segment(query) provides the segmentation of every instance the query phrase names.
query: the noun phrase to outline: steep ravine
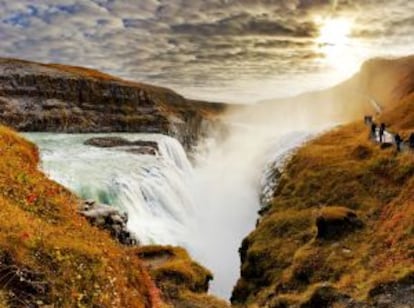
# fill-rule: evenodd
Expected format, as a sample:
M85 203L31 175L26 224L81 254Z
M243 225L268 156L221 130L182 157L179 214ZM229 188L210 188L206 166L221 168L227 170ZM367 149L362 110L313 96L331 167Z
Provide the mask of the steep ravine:
M232 301L236 307L411 307L413 286L412 264L414 264L412 223L413 155L395 155L391 149L382 150L367 140L366 128L357 124L342 127L310 142L296 152L280 174L273 169L271 176L276 188L263 209L256 228L243 242L240 249L241 261L241 277L233 292ZM209 126L224 109L222 105L189 102L169 90L123 81L94 71L72 67L36 64L4 59L1 63L0 104L0 121L21 130L46 130L50 132L154 132L176 136L188 150L202 136L203 126ZM75 293L57 278L47 282L54 294L41 294L47 303L56 300L60 291L66 293L68 303L100 304L99 291L76 281L77 256L82 255L88 268L87 276L92 282L97 274L103 286L107 281L98 257L107 252L87 247L92 235L97 236L104 248L108 236L88 227L89 235L80 230L66 235L55 222L61 219L69 226L80 219L74 213L74 196L59 186L56 192L45 189L51 183L35 167L38 160L31 147L6 129L1 135L8 156L2 167L2 197L8 205L4 208L20 220L10 221L4 216L5 230L18 230L17 236L11 231L0 242L2 251L10 252L17 265L34 271L52 278L56 270L63 271L63 265L70 266L64 273ZM210 272L196 264L180 249L159 246L130 250L108 244L111 248L109 263L125 252L123 263L114 266L119 273L115 284L125 298L117 294L116 300L129 303L135 294L143 303L156 307L161 301L158 291L144 273L139 279L134 274L123 280L127 261L131 258L143 274L145 264L162 293L162 299L178 307L218 307L227 305L206 295L206 283L212 277ZM309 123L329 124L330 113L323 115L297 108L294 113L296 121L287 126L284 115L289 105L266 113L266 121L270 120L263 136L255 131L248 134L242 131L236 141L216 150L210 161L215 163L226 157L205 179L218 179L217 175L223 173L228 177L226 185L234 199L229 201L225 193L221 199L211 199L218 210L228 209L230 220L245 200L246 185L259 174L257 157L270 136L310 128ZM412 95L398 103L393 100L395 89L394 83L381 97L387 97L394 110L389 110L381 116L406 137L413 127L410 113L413 109ZM216 237L233 228L231 223L215 229L217 221L211 215L207 221L207 230L214 229ZM349 121L355 112L362 117L363 113L358 109L346 115L338 113L338 119ZM211 194L201 182L201 201L208 202ZM69 217L64 210L53 211L71 198ZM55 197L52 212L48 198L36 198L43 193L50 193ZM345 227L329 234L331 220ZM48 268L39 256L47 256L52 262ZM373 96L377 86L374 81L368 88ZM45 235L40 228L54 235L44 242ZM341 100L342 109L355 102ZM61 251L69 251L69 258L62 258ZM398 84L405 92L412 86ZM404 126L394 122L404 117ZM80 245L72 240L81 235ZM330 226L320 231L321 223ZM105 298L104 306L113 300ZM220 188L221 182L211 181ZM25 156L30 156L30 163L25 161ZM228 165L234 165L233 169L224 169ZM332 103L325 98L323 105ZM245 177L240 182L240 171ZM7 253L3 260L9 262ZM110 292L107 282L105 292ZM0 291L0 303L4 295ZM86 225L82 219L79 226Z

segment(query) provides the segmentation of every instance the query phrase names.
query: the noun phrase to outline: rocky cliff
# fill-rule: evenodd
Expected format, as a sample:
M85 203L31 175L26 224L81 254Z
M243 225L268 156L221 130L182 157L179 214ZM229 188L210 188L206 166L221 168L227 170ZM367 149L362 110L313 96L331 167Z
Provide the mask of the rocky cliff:
M169 89L127 81L96 71L83 68L60 65L49 65L11 59L0 59L0 122L21 131L73 132L132 132L161 133L175 136L187 148L196 142L198 137L203 134L203 129L211 123L226 108L223 104L194 101L188 100Z

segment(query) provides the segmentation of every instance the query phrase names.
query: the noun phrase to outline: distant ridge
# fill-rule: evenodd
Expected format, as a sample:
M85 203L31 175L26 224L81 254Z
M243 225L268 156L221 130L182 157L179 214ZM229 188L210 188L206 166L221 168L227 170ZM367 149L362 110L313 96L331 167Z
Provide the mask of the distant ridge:
M0 59L0 122L21 131L73 132L134 132L161 133L177 137L185 146L189 146L195 142L201 133L202 123L210 121L225 110L225 104L189 100L169 89L121 79L92 69L58 64L46 64L14 59Z

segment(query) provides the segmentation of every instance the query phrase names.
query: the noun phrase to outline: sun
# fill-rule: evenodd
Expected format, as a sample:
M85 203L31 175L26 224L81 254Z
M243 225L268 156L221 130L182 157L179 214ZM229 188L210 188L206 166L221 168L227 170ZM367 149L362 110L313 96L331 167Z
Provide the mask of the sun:
M319 30L318 43L323 44L337 46L345 45L348 42L351 31L352 24L350 20L344 19L326 19L322 21Z
M315 40L317 50L324 56L322 61L335 70L338 75L343 76L347 76L356 71L359 65L356 55L358 53L352 45L351 37L353 22L349 19L336 17L331 17L327 18L322 18L316 19L315 22L319 29L319 34Z

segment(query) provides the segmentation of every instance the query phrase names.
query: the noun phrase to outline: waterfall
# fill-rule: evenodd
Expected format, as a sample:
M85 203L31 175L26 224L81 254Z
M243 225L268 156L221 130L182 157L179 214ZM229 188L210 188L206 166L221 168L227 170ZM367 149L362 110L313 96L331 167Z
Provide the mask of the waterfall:
M229 299L231 291L239 276L240 264L238 252L242 239L254 228L260 206L259 197L264 191L270 192L271 174L261 172L266 164L281 162L286 154L306 138L306 134L282 132L265 128L261 130L247 125L235 125L232 129L232 133L226 140L206 139L204 150L200 150L194 153L195 165L191 165L181 144L175 139L167 136L152 134L108 134L112 136L119 136L129 140L140 140L157 141L160 155L139 155L128 152L125 147L109 148L99 148L83 144L87 139L104 135L90 134L75 135L61 134L31 133L25 135L38 145L40 149L43 170L53 179L72 190L83 198L90 198L115 206L128 213L129 218L128 227L143 244L166 244L183 246L189 251L193 258L211 270L215 277L211 287L211 292Z
M262 207L269 205L272 199L278 184L278 173L283 171L284 164L285 164L292 153L295 149L307 140L309 140L313 135L312 133L301 131L289 133L273 141L266 151L265 161L266 161L260 181L260 203Z
M173 138L161 135L139 134L115 134L129 140L155 140L158 144L160 154L156 156L146 155L139 155L127 152L125 147L119 148L98 148L82 144L89 138L103 136L88 134L77 135L61 134L31 133L25 135L39 146L41 155L42 169L53 179L72 190L83 198L92 199L115 206L128 213L129 217L128 227L144 245L153 243L178 245L188 247L186 226L193 215L194 207L189 190L189 181L191 180L192 168L180 143Z

